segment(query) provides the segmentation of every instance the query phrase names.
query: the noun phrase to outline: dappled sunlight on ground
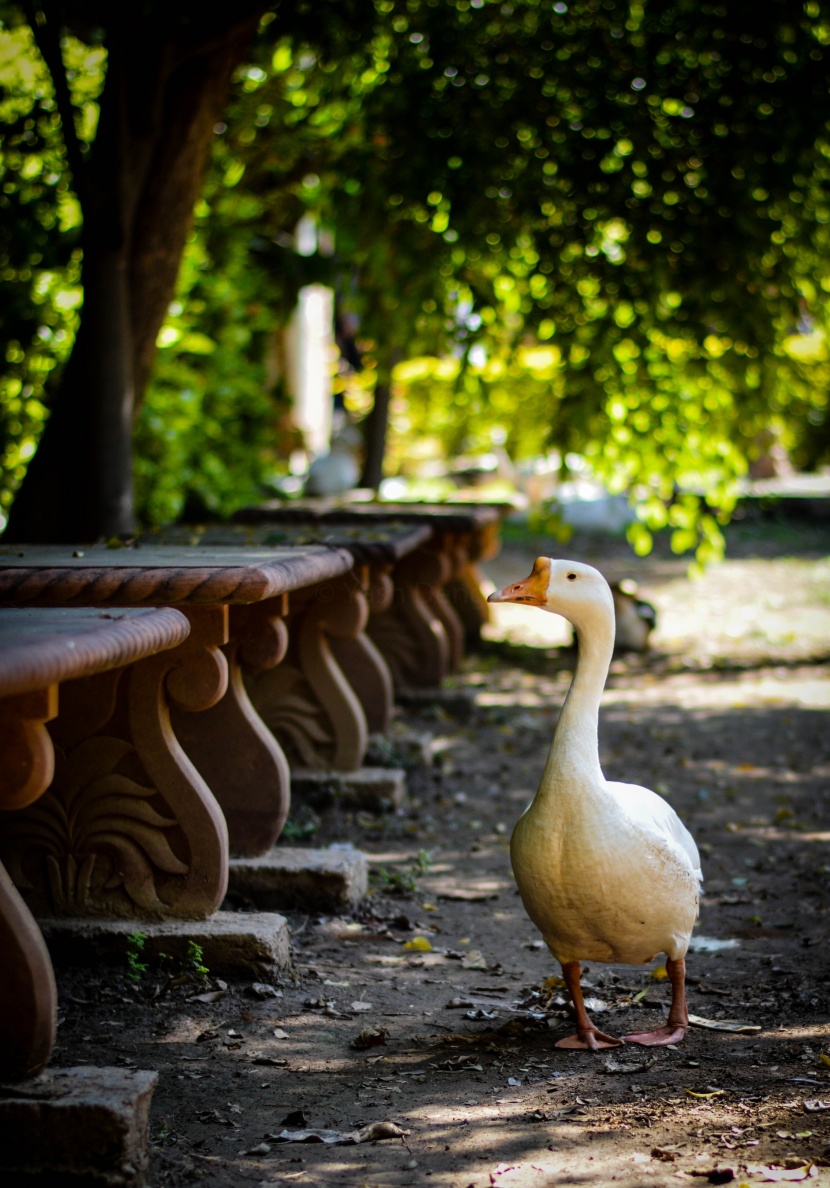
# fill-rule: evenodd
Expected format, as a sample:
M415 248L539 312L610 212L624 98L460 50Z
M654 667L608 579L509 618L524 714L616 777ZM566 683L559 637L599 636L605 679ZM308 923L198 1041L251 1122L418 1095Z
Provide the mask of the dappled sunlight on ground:
M468 717L457 718L440 698L401 713L396 726L430 738L430 764L407 769L409 801L399 814L295 804L319 845L350 840L368 855L372 893L354 916L292 915L294 963L263 996L251 979L211 981L202 1002L188 987L166 992L153 970L136 986L117 973L59 974L63 998L57 1062L89 1060L160 1070L152 1117L153 1188L256 1186L504 1188L642 1188L732 1180L736 1186L830 1177L830 992L827 957L830 934L830 613L822 564L813 556L769 566L742 555L690 583L680 558L636 559L608 549L609 577L636 577L657 606L662 624L650 654L614 658L600 717L600 757L607 777L651 786L672 804L693 832L701 852L706 888L686 967L692 1026L681 1044L656 1050L627 1046L596 1054L556 1049L555 1040L573 1030L557 965L521 906L510 867L508 842L515 822L535 791L576 660L562 619L520 607L498 608L557 631L528 647L509 625L466 660L452 690L467 699ZM583 964L583 988L598 1025L615 1036L657 1025L666 1015L670 990L659 958L648 966ZM509 549L487 569L501 585L526 575L535 555ZM405 1133L378 1141L354 1142L361 1126L392 1122ZM338 1145L284 1140L304 1128L325 1129Z

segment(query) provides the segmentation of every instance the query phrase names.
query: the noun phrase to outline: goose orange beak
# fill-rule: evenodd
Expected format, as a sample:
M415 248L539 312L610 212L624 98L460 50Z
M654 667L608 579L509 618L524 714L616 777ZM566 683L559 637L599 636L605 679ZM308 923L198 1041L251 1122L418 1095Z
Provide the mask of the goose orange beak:
M550 576L550 562L548 558L538 557L535 562L531 574L526 578L489 595L488 602L510 602L541 607L545 607L547 602L547 592Z

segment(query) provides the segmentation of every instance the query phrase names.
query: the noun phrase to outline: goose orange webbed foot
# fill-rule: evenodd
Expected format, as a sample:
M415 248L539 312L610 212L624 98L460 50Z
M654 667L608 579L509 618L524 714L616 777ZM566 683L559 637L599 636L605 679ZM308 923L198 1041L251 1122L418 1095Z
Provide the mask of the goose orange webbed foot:
M625 1042L645 1046L663 1046L679 1043L684 1037L688 1028L688 1012L685 995L685 962L683 958L673 960L667 957L666 968L672 988L672 1001L667 1020L664 1025L651 1031L630 1034L624 1037Z
M664 1046L681 1042L687 1031L686 1025L669 1023L661 1027L648 1032L632 1033L623 1037L625 1044L637 1044L643 1046Z
M608 1035L596 1029L592 1028L581 1031L576 1034L561 1039L555 1043L555 1047L562 1049L583 1050L589 1050L594 1051L622 1046L625 1041Z

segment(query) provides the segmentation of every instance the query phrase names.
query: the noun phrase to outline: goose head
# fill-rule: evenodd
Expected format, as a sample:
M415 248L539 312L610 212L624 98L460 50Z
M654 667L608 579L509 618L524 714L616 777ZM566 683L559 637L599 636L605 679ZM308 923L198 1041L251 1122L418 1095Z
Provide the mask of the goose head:
M600 621L613 623L614 605L610 587L600 572L587 564L572 561L538 557L528 577L489 595L489 602L510 602L532 606L563 616L579 629Z

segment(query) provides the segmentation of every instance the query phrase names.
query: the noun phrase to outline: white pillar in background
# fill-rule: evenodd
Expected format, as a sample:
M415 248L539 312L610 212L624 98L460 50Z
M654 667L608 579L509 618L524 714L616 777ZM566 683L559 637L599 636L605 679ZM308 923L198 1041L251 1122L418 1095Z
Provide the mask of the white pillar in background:
M313 284L300 289L297 305L286 335L288 385L294 397L295 419L304 436L308 451L315 457L328 452L331 436L333 401L332 368L335 352L333 325L333 291L323 285Z

